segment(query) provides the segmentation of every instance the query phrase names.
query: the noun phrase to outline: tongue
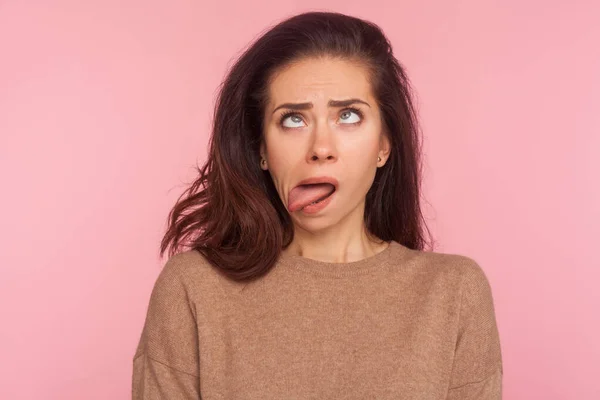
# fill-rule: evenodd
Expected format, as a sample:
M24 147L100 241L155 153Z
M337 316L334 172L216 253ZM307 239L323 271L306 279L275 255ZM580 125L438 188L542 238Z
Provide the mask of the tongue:
M308 205L331 194L335 189L333 185L328 183L324 183L320 184L299 185L290 191L288 201L288 211L293 212L299 210Z

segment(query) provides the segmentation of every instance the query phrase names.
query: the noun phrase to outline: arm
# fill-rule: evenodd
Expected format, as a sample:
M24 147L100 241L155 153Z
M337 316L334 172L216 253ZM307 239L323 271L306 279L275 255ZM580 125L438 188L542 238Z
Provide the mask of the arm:
M151 294L145 322L137 349L133 359L132 399L137 400L162 399L200 399L199 384L198 336L196 322L195 307L189 297L184 258L175 254L165 265L157 279Z
M464 272L462 287L462 297L455 354L447 400L502 400L502 378L503 374L501 348L495 314L492 294L490 285L482 269L473 260L469 259Z

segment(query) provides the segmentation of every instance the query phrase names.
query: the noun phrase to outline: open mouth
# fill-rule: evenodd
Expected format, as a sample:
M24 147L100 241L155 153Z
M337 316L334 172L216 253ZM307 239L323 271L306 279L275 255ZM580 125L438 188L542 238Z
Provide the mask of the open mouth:
M335 187L334 187L332 192L331 192L323 197L307 205L314 205L319 203L326 199L335 193L336 189Z
M320 203L326 203L333 193L335 193L337 184L334 184L330 182L320 182L312 183L313 182L296 185L289 193L288 198L288 210L292 212L304 209L311 210L316 206L319 207Z

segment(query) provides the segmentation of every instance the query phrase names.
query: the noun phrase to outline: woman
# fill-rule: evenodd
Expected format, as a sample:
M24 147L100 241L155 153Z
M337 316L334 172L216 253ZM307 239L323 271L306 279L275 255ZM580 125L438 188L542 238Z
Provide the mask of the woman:
M229 72L218 98L208 160L198 178L171 210L169 227L161 245L161 255L170 247L170 257L154 285L142 334L133 363L133 398L138 399L501 399L502 359L491 291L487 278L476 262L465 256L425 251L424 225L420 205L420 137L407 78L382 31L373 23L336 13L313 12L299 15L278 24L249 47Z

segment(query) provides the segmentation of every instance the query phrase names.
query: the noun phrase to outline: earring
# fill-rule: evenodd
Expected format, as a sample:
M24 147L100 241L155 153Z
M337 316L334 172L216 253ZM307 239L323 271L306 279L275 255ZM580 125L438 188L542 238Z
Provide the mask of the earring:
M266 165L266 159L262 159L261 163L262 165Z
M381 162L381 157L378 156L378 162Z

